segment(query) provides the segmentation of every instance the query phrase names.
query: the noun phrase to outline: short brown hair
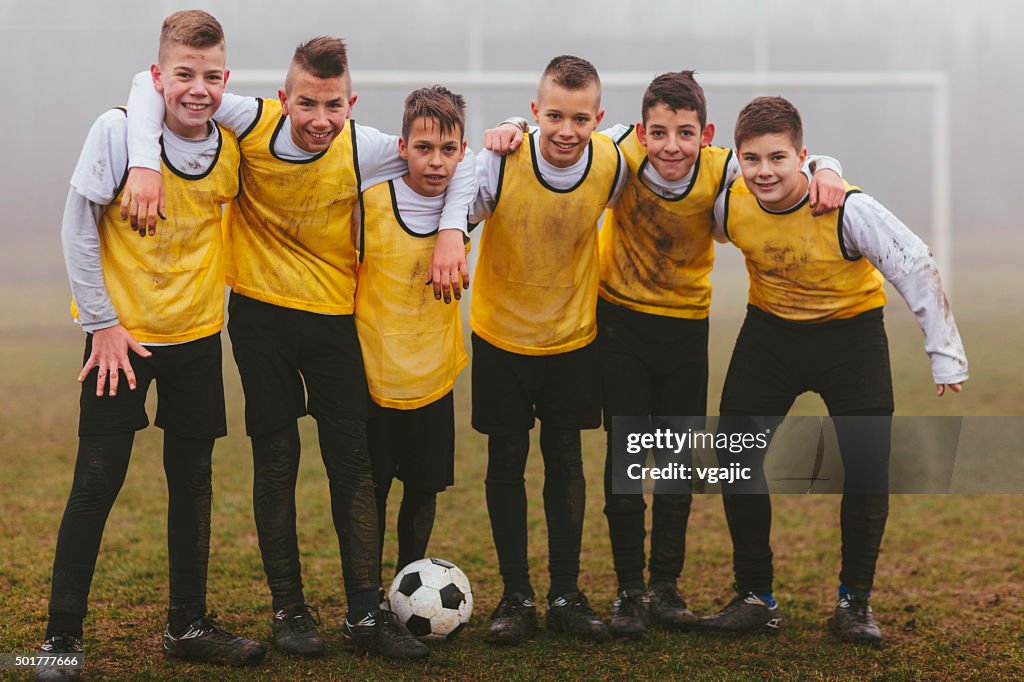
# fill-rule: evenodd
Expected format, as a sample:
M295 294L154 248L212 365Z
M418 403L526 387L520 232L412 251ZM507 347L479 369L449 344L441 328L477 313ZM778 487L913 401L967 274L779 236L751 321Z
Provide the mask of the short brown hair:
M330 36L319 36L298 45L294 53L286 80L285 89L289 90L294 69L300 69L318 78L324 79L342 76L348 73L347 47L343 39Z
M674 112L681 110L694 111L697 115L701 129L705 126L707 118L707 107L704 91L694 78L695 71L691 70L663 73L653 79L643 95L642 108L642 120L646 124L648 111L659 104L664 104Z
M542 80L549 77L556 84L570 90L577 90L585 88L595 82L600 90L600 79L596 68L587 60L570 55L561 55L554 58L549 62L542 75Z
M802 138L803 134L801 117L795 106L783 97L758 97L747 104L739 114L734 131L734 138L737 150L742 142L750 138L768 134L778 134L785 133L789 135L796 150L800 150L803 146Z
M195 9L176 12L166 17L162 25L159 44L158 60L163 60L168 49L174 44L179 44L195 48L206 48L219 45L223 46L225 42L223 30L220 24L213 16L202 10Z
M413 124L418 118L428 118L436 122L443 134L451 134L457 130L460 138L464 137L465 125L465 101L463 97L440 85L421 88L410 93L405 100L402 128L402 137L407 140Z

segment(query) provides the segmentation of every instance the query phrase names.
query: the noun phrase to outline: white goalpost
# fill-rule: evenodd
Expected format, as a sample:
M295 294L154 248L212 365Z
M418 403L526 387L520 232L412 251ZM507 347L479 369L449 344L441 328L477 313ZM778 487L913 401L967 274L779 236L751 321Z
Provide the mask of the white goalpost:
M930 133L931 170L930 187L931 245L948 294L952 291L952 280L950 134L950 108L948 76L942 71L842 71L838 72L724 71L700 73L700 82L706 89L759 91L791 89L837 90L863 88L885 90L924 91L930 95L931 112ZM484 70L475 67L479 60L472 59L467 71L360 70L357 75L359 89L410 89L438 83L469 94L500 90L536 88L538 74L532 71ZM275 89L284 82L285 70L238 69L231 72L231 84ZM643 92L654 73L631 71L602 71L601 80L603 89L632 89ZM470 109L467 130L483 130L487 125Z

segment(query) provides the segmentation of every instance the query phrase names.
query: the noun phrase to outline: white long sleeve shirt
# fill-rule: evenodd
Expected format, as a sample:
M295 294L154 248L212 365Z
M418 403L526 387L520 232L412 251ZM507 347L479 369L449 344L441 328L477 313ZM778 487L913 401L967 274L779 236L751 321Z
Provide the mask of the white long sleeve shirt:
M163 97L153 88L150 72L141 72L134 77L128 104L129 114L128 143L130 165L159 170L159 131L164 111ZM374 128L350 122L355 128L358 170L362 190L384 181L400 178L408 171L407 163L398 154L398 136L386 134ZM445 203L439 229L458 229L467 234L467 217L477 192L472 151L467 150L466 156L459 164L445 194ZM258 98L224 93L220 107L212 117L218 123L239 135L247 130L255 120L258 113ZM297 161L309 159L318 154L300 149L290 135L290 119L285 117L282 133L276 136L274 153L283 159Z
M66 268L79 317L79 322L84 331L93 332L119 324L118 316L105 285L100 255L99 221L104 210L114 199L128 169L127 124L125 114L117 109L111 109L99 116L89 131L72 177L61 226L61 239ZM162 136L164 153L175 168L188 169L190 173L200 174L207 170L216 159L220 145L220 133L211 127L211 134L200 141L181 138L162 125L157 139ZM161 145L157 143L157 171Z
M872 197L862 192L847 196L843 214L843 238L849 257L864 256L895 287L915 316L924 336L924 348L930 359L933 378L936 384L950 384L964 382L968 377L968 363L958 329L946 298L937 266L926 244L894 215ZM720 242L728 241L724 232L725 192L716 199L714 236Z

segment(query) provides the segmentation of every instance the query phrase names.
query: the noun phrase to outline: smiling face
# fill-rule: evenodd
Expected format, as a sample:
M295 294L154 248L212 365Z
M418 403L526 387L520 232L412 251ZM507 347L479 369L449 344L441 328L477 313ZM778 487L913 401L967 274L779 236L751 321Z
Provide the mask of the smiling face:
M581 158L589 142L591 133L596 129L604 115L604 109L600 108L600 85L594 82L581 88L570 89L553 82L550 77L545 77L539 89L537 100L530 102L533 115L540 128L539 146L541 155L549 163L557 167L569 167Z
M327 150L335 138L341 133L357 98L357 94L350 94L351 86L347 74L326 78L320 78L301 68L293 66L294 71L288 76L287 91L281 88L278 92L284 114L290 118L291 137L298 147L308 152L319 153Z
M807 179L801 169L807 154L806 147L795 148L792 136L788 133L769 133L748 137L740 143L738 151L740 166L746 185L766 209L774 211L785 211L797 204L807 192Z
M668 181L678 181L690 172L702 148L709 145L714 135L714 124L708 123L702 130L697 111L682 109L674 110L665 103L660 102L646 110L646 123L638 123L636 129L639 142L645 146L650 163L662 178Z
M444 133L440 124L434 118L420 117L413 121L407 136L399 139L399 155L408 162L409 170L404 179L411 189L421 196L436 197L444 193L458 164L463 158L466 145L460 127Z
M164 122L171 131L184 138L201 139L209 134L208 122L220 104L229 73L225 66L225 54L223 45L198 48L175 43L162 50L160 62L150 67L155 89L163 95L165 104Z

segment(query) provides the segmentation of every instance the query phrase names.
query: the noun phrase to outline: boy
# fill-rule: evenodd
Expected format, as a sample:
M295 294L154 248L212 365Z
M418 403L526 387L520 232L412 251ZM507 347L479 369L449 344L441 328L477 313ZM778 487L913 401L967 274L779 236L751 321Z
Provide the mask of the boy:
M722 394L720 432L755 432L755 418L766 416L775 425L805 389L820 393L832 415L856 418L834 420L845 468L844 491L841 508L842 554L838 602L829 629L843 641L875 643L883 638L868 603L888 509L888 466L893 395L887 342L883 324L884 278L897 289L914 312L923 332L939 397L948 386L958 393L968 374L965 353L935 263L924 243L874 199L851 187L840 215L814 218L806 205L807 182L799 168L805 156L800 115L791 103L780 97L757 97L739 115L734 134L743 174L715 204L716 239L733 241L744 253L751 282L748 313L736 343ZM720 633L778 629L782 615L772 596L771 506L763 476L748 485L726 486L723 500L733 543L737 597L718 613L700 620L702 628ZM743 463L761 473L765 449L753 449ZM721 461L737 457L720 451Z
M138 241L118 216L118 199L127 173L127 124L123 107L106 112L93 124L73 176L62 224L62 242L74 299L71 307L87 336L84 367L78 379L82 383L79 444L74 481L58 534L46 639L40 650L48 655L80 652L88 595L106 519L125 478L135 432L149 424L144 404L150 383L156 381L160 398L156 422L164 431L164 463L168 487L168 549L170 569L170 600L163 644L167 655L197 661L244 665L257 663L266 654L263 645L222 631L206 611L206 582L209 551L211 500L211 455L215 439L226 433L222 379L220 330L223 322L223 267L220 225L221 206L236 194L239 153L235 137L209 122L220 100L227 77L223 32L216 18L192 9L167 16L161 30L158 64L152 65L152 83L165 102L161 145L175 224L154 240ZM40 669L40 679L76 679L78 670Z
M630 169L622 194L607 216L599 237L600 263L599 298L597 304L605 426L608 436L605 476L605 507L619 584L608 629L616 636L639 636L652 624L671 629L688 627L697 621L676 586L684 563L686 531L692 495L658 491L653 500L649 590L644 583L645 500L640 494L613 494L612 423L615 416L644 415L706 415L708 320L711 290L709 276L713 263L712 229L714 200L740 171L732 151L710 145L715 128L707 119L705 94L690 70L661 74L650 83L642 98L642 120L634 126L615 125L601 132L615 140ZM846 192L838 173L815 174L810 188L814 197L820 186L822 199L816 210L829 211L839 205ZM821 171L833 159L815 158Z
M406 173L406 163L397 155L397 139L347 120L358 95L352 92L345 43L335 37L318 37L297 47L278 100L227 95L215 118L239 134L241 153L241 192L225 213L227 252L226 279L231 288L228 328L246 399L246 427L252 441L254 462L254 510L263 561L273 602L272 640L281 651L300 656L319 656L325 651L315 618L303 595L295 523L295 489L300 449L297 419L308 412L317 420L321 453L330 481L333 518L339 541L348 607L343 631L357 647L394 658L427 657L429 649L378 610L378 531L373 479L366 437L367 393L364 369L353 317L357 262L351 218L360 188ZM447 228L439 235L432 274L436 296L440 296L440 270L436 256L455 240L461 261L466 260L462 240L469 201L475 193L471 162L452 181L441 225ZM138 109L130 120L142 123L131 147L133 163L154 168L152 116L159 103L137 78L130 103ZM459 278L458 259L449 259L450 273Z
M454 410L452 390L457 374L468 364L458 306L440 306L428 297L423 281L437 237L445 190L465 152L464 130L465 108L464 98L440 86L415 90L406 98L398 152L410 168L400 180L378 184L362 193L361 259L355 305L355 318L372 402L367 431L376 487L380 556L383 552L387 499L394 477L402 479L405 488L398 517L398 571L411 562L424 557L434 522L437 493L454 483Z
M540 440L545 466L544 503L548 529L550 585L547 616L548 629L596 641L608 640L607 627L595 614L577 585L585 496L579 429L600 426L600 407L596 339L597 259L597 221L621 186L624 175L619 152L608 137L591 135L602 119L600 80L594 66L581 58L563 55L548 63L531 108L541 130L511 156L482 152L477 168L479 194L471 220L487 219L481 242L471 314L473 353L473 427L488 436L487 504L505 592L493 616L486 639L493 644L517 644L532 634L538 624L528 569L525 468L535 416L542 421Z

